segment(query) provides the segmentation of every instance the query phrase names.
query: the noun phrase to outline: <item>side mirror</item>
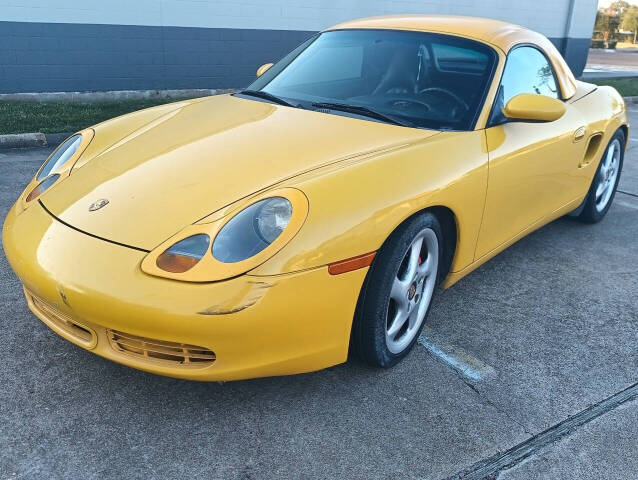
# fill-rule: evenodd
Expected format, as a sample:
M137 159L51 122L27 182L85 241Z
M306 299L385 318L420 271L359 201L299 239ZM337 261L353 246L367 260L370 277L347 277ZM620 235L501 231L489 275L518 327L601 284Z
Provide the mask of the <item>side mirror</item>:
M256 73L256 76L259 77L262 75L275 64L272 63L267 63L259 67Z
M566 108L563 102L557 99L542 95L534 94L519 94L510 99L507 104L502 110L503 115L509 119L527 121L550 122L554 121L560 118L564 115Z

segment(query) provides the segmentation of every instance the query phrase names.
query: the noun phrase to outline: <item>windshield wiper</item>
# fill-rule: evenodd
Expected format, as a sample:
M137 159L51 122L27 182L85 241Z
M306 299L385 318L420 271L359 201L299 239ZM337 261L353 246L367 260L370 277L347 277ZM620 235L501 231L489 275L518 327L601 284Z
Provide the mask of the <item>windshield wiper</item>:
M263 99L268 100L281 105L295 107L293 104L277 96L264 91L254 90L244 90L237 93L244 95L251 96Z
M312 106L317 108L334 110L347 112L369 117L388 123L401 126L415 126L408 122L400 121L392 117L376 111L364 106L352 105L338 103L322 102L318 102L316 103L312 103Z

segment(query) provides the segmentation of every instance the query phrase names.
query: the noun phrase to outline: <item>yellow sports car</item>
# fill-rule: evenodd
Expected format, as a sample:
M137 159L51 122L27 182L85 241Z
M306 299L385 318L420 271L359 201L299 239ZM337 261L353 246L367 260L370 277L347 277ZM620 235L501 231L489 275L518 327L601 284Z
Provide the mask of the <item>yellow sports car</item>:
M623 98L613 89L576 81L563 59L546 37L516 25L484 19L448 16L391 16L350 21L317 34L275 64L262 65L253 84L241 92L159 106L114 119L73 135L51 154L8 214L3 229L3 244L11 266L22 281L30 310L59 335L101 356L148 372L196 380L228 380L313 371L346 361L350 348L369 364L389 368L410 352L426 319L436 285L449 286L534 229L568 213L587 223L601 221L611 205L619 178L629 129Z

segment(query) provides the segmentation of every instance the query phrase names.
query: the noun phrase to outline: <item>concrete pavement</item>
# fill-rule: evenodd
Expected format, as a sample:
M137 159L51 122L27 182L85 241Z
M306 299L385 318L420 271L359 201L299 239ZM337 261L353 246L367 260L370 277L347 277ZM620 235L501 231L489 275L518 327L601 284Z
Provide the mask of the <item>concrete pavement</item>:
M638 429L634 427L638 422L638 401L634 400L584 426L569 437L543 450L503 474L500 478L504 480L526 479L530 480L582 478L593 478L611 480L625 480L636 477L638 470L638 456L635 449L638 444Z
M163 478L172 477L240 479L285 478L468 478L510 449L530 444L574 415L585 415L602 402L638 382L638 271L638 136L632 132L619 192L606 220L594 226L563 218L528 236L448 290L437 294L422 343L400 365L388 371L373 370L354 361L312 374L221 384L201 384L159 377L120 366L89 353L58 337L27 310L19 283L0 253L0 305L4 359L0 364L0 478ZM588 423L574 426L567 436L552 438L525 457L491 472L501 478L634 478L638 460L636 451L638 403L631 400L604 412ZM0 151L0 215L1 219L49 150ZM638 125L637 108L631 112L632 124Z

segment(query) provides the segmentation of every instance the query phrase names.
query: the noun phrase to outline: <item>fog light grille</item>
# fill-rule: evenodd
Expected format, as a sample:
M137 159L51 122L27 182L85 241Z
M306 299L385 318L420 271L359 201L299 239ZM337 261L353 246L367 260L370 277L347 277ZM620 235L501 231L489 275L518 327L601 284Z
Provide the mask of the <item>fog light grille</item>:
M27 291L26 293L32 307L50 327L63 336L77 344L86 348L94 348L97 342L97 336L93 330L83 325L51 304Z
M131 334L109 329L107 333L111 346L117 351L147 360L166 362L182 366L203 367L213 363L216 358L215 353L205 347L159 340L136 336Z

